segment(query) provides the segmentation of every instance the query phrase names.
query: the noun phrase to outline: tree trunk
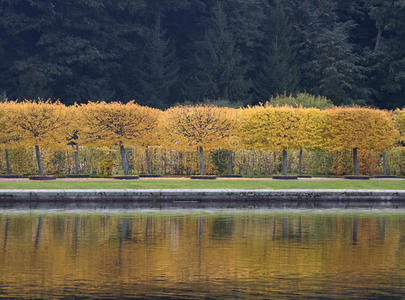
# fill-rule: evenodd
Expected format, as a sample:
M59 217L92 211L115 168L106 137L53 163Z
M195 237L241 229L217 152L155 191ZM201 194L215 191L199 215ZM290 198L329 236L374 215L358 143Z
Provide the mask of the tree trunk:
M35 145L36 158L38 167L38 173L40 176L44 175L44 173L43 169L41 156L40 149L38 145Z
M11 174L11 171L9 157L9 153L8 149L5 149L5 153L6 167L6 174L9 175Z
M283 153L283 175L286 176L287 174L287 152L284 148Z
M233 156L233 152L231 149L229 152L229 175L233 175L233 170L234 172L233 167L234 169Z
M200 175L205 175L205 171L204 156L203 147L201 147L199 148L200 160Z
M122 160L122 164L124 175L128 175L129 173L128 171L129 167L128 169L128 164L125 148L122 144L120 147L120 151Z
M273 162L274 170L274 174L277 174L277 154L274 150L273 155Z
M151 170L151 166L149 154L149 150L150 149L146 148L145 153L146 157L147 171L148 174L152 174Z
M358 162L357 151L359 149L355 148L353 150L353 159L354 171L354 175L356 176L360 175L359 174Z
M304 150L300 149L299 156L299 176L302 176L302 161L303 151Z
M79 174L79 161L78 157L79 147L80 146L76 145L76 151L74 153L75 170L75 174Z
M387 176L388 174L387 162L386 157L386 152L383 152L382 155L383 160L383 164L384 176Z

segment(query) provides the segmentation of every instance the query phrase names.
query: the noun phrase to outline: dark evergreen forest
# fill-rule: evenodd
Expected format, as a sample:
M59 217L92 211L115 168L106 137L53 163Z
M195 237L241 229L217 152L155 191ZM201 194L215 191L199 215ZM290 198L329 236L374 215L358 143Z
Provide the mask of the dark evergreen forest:
M91 100L124 101L135 99L138 103L161 108L180 103L192 103L204 101L222 101L231 105L261 103L278 94L294 94L303 91L328 97L337 105L366 105L384 108L405 107L405 0L96 0L0 0L0 94L2 99L47 98L58 99L67 104Z

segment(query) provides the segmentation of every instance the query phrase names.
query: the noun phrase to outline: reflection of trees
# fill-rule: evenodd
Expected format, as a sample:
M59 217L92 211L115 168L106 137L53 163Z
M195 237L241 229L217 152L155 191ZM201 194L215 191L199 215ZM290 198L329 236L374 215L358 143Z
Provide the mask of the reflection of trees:
M288 218L284 217L282 219L282 238L285 239L287 238L287 219Z
M124 242L125 241L130 241L132 238L132 234L131 221L132 220L127 217L123 218L119 231L120 233L120 243Z
M299 219L298 232L299 237L301 238L302 232L302 216L299 216Z
M85 296L88 288L98 289L113 297L120 296L113 287L120 287L122 294L141 283L145 284L144 293L148 292L147 283L151 281L169 289L179 282L198 288L202 291L224 289L238 281L238 288L243 289L243 282L252 278L258 272L258 277L270 287L277 283L279 290L288 289L289 279L293 278L296 285L305 288L308 278L321 279L325 276L344 282L347 274L356 273L361 281L361 274L372 274L377 270L390 270L396 278L405 280L405 270L400 266L405 265L405 217L400 215L344 215L306 214L302 216L289 213L229 215L205 214L201 216L164 216L149 213L100 216L95 214L87 215L11 215L1 219L0 240L7 249L1 253L0 268L0 281L5 286L15 278L21 278L21 288L45 282L55 290L62 293L69 280L86 283L86 289L80 290ZM370 281L363 284L377 284L381 277L375 279L368 277ZM213 279L225 283L206 287ZM286 278L285 285L277 280L273 278ZM33 298L41 298L41 295L32 294ZM355 247L350 247L353 243L357 243Z
M56 217L52 223L53 229L54 234L55 232L55 238L56 238L60 241L64 240L65 229L66 223L66 218L61 215Z
M4 237L3 245L3 249L6 249L7 245L8 234L9 222L9 217L7 217L5 222Z
M72 247L74 256L76 256L78 243L78 226L79 220L78 216L75 216L74 219L73 231L72 242Z
M270 235L273 241L276 240L295 241L299 241L303 238L303 233L302 216L296 216L292 217L286 216L279 217L273 217L273 222L271 228L272 230ZM310 234L310 231L305 232L306 235Z
M146 218L145 231L144 237L145 241L148 241L149 233L150 221L151 223L151 217L149 216Z
M37 248L39 244L41 235L42 227L43 218L41 217L39 217L38 220L36 232L34 246L35 244L35 248Z
M386 217L384 216L382 220L381 229L381 241L384 242L385 236L386 221Z
M203 242L204 226L204 217L200 217L199 228L199 241L200 247L201 249L202 240Z
M217 238L219 239L224 238L228 238L232 237L232 233L233 219L232 217L214 217L212 221L211 228L210 236L213 238Z
M356 217L354 217L353 222L353 232L352 237L353 241L353 245L356 245L357 243L358 237L357 239L358 231L358 218Z

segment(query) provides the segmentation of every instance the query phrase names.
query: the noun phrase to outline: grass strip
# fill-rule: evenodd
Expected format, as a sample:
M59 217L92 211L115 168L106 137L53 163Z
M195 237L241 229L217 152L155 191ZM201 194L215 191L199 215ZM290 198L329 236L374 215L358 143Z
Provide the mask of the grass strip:
M405 180L382 180L360 181L326 180L328 181L282 181L260 180L239 180L235 181L229 180L201 181L175 180L142 180L138 181L52 181L48 182L44 181L0 181L0 189L357 189L390 190L405 190Z

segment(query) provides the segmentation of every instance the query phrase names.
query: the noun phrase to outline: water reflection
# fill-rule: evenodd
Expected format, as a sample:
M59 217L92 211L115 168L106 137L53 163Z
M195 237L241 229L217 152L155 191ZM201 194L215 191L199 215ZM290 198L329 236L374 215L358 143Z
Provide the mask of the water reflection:
M35 242L34 244L36 249L38 247L40 239L42 227L42 217L40 217L38 219L37 229L36 231ZM56 231L54 231L54 235L57 240L58 234L58 232Z
M6 219L4 232L4 236L3 249L6 249L7 245L8 234L9 222L9 218L7 217Z
M356 217L354 217L353 224L353 245L356 245L357 243L358 226L358 218Z
M0 298L62 298L78 295L90 298L137 298L169 297L198 298L204 297L255 298L352 298L405 297L405 212L382 212L378 213L350 212L325 213L313 212L267 212L232 213L210 212L196 214L191 212L134 213L40 213L0 213L0 241L4 241L0 253Z

